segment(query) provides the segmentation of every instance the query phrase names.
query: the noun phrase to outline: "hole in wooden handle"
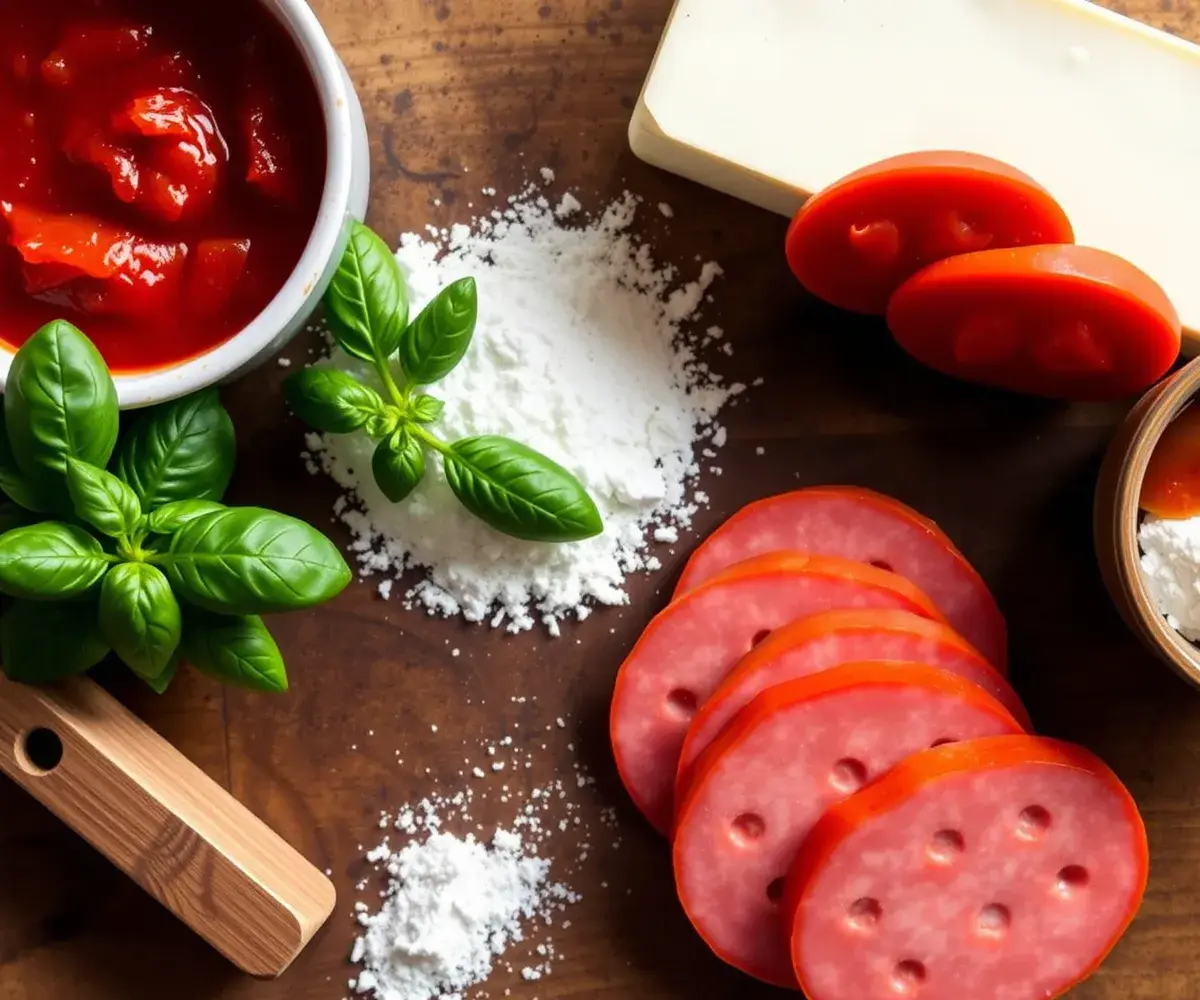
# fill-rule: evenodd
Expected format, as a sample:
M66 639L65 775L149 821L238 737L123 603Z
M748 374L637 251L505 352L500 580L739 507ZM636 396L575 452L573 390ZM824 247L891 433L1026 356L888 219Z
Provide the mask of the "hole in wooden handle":
M52 772L62 760L64 749L61 738L53 731L43 726L31 730L18 737L16 752L18 764L28 773L42 777Z

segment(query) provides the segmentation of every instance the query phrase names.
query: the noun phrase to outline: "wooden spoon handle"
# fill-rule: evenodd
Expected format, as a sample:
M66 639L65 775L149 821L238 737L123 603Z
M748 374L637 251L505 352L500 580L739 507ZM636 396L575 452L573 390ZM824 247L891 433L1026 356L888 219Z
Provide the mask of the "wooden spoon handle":
M52 688L33 688L0 678L0 768L28 791L242 970L255 976L274 977L282 973L329 916L335 903L334 885L281 838L177 750L93 682L79 678Z

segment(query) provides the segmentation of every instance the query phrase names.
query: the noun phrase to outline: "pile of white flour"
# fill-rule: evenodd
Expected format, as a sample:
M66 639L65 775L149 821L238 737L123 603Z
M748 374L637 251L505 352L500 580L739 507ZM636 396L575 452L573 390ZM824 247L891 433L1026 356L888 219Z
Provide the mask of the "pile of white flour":
M387 881L378 896L376 879L368 875L355 887L368 898L355 903L355 915L362 929L349 957L362 968L349 983L352 994L382 1000L474 1000L511 995L512 985L544 979L566 958L555 938L571 928L570 908L582 898L566 882L595 861L611 866L620 844L615 809L601 809L599 830L585 818L584 805L594 781L577 760L568 768L560 762L574 754L574 743L562 745L566 723L560 718L544 732L526 732L511 724L518 738L463 739L465 755L451 790L438 792L436 783L422 799L381 814L378 825L386 835L364 856ZM553 740L558 775L543 784L529 782L539 751L547 751ZM473 814L478 810L505 814L502 826L487 827Z
M567 887L546 883L550 861L527 854L521 836L514 831L497 829L488 845L469 835L461 839L449 833L432 832L425 841L410 843L387 861L387 870L392 880L384 906L372 915L362 906L360 920L366 931L356 943L350 960L366 966L352 986L358 993L371 993L386 1000L429 1000L436 997L453 997L490 976L494 962L512 943L524 940L522 921L549 917L549 909L574 899Z
M586 618L589 603L626 604L625 579L629 573L659 568L649 542L673 544L706 497L694 489L702 450L710 465L726 434L714 421L723 404L746 387L726 384L696 356L696 348L721 336L719 328L690 329L721 270L714 262L700 265L692 281L682 281L673 267L659 265L629 231L640 201L628 192L586 223L574 196L564 195L556 206L529 189L502 212L424 237L406 234L397 255L409 281L414 313L452 280L472 274L478 285L479 317L474 343L460 366L429 392L446 402L445 414L431 429L447 440L479 434L506 434L551 457L574 473L591 493L605 522L604 534L581 542L555 545L524 542L500 535L466 512L455 500L433 455L425 480L406 501L393 505L379 491L370 474L372 444L363 434L308 436L310 470L326 471L351 492L334 509L353 531L362 575L381 575L380 593L390 597L395 578L419 566L424 578L404 594L408 604L521 632L542 621L554 635L563 617ZM325 362L378 386L370 367L335 349Z

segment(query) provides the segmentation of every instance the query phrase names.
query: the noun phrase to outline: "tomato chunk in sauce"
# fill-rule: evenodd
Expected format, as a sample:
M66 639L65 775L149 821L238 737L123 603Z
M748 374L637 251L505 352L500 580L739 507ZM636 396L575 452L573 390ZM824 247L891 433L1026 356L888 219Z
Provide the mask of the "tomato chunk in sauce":
M315 221L326 173L325 134L316 89L288 35L260 6L246 0L207 0L202 4L169 4L153 0L6 0L0 7L0 168L0 343L16 348L42 324L67 317L87 332L115 372L163 368L197 356L229 339L264 309L297 264Z

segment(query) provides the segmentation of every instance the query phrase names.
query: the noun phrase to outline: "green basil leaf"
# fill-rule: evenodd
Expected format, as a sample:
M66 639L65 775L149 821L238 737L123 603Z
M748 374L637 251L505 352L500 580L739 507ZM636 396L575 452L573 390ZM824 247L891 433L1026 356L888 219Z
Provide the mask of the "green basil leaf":
M10 680L34 684L50 683L84 673L103 659L110 650L100 634L95 604L86 603L56 603L18 600L0 618L0 662Z
M0 490L15 503L27 510L47 514L50 510L51 504L36 494L32 486L20 472L10 444L2 410L0 408Z
M181 500L166 504L151 512L146 518L146 528L152 533L162 535L173 534L189 522L202 515L225 509L224 505L212 501L200 500Z
M173 501L191 499L218 501L222 499L232 476L236 455L236 442L233 424L214 387L154 408L138 419L122 440L118 449L115 468L116 474L130 486L147 512Z
M105 468L116 443L119 416L116 389L103 359L90 340L69 323L59 320L42 327L15 353L5 387L4 408L8 438L18 469L32 492L26 498L55 513L65 515L73 512L65 481L65 460L72 456Z
M365 361L387 360L396 350L408 319L408 298L403 276L394 254L378 236L363 224L352 221L350 239L338 268L325 294L326 316L335 340L344 351Z
M145 677L141 678L150 688L160 695L166 692L176 675L180 664L180 657L178 649L160 675L152 678Z
M425 472L426 464L423 448L413 435L402 428L378 444L372 458L372 470L376 483L387 498L393 502L398 502L406 498L420 482Z
M16 528L26 526L37 523L38 519L36 515L12 501L2 501L0 505L0 534Z
M67 483L76 516L106 535L116 538L132 534L137 528L141 515L141 509L138 499L128 485L107 471L75 458L68 458L66 466Z
M302 521L262 508L229 508L197 517L172 536L168 551L153 556L153 561L163 569L179 597L199 607L220 614L244 615L309 607L332 598L348 585L352 573L335 545L316 529Z
M163 673L179 645L182 625L180 607L165 576L159 569L146 563L129 562L117 565L105 576L100 595L99 610L100 629L105 640L133 672L144 678L155 678Z
M11 467L0 465L0 490L10 499L26 510L36 512L47 513L52 505L38 500L27 480Z
M307 368L296 372L284 381L285 396L296 415L308 425L320 431L332 433L348 433L360 428L372 417L384 413L386 406L379 394L347 373L331 368Z
M41 600L64 600L84 594L99 582L111 564L111 557L106 554L97 540L81 528L57 522L45 522L25 527L17 528L0 535L0 591L14 597Z
M405 330L399 345L399 358L405 376L410 383L426 385L442 379L460 363L470 345L477 321L477 293L474 278L466 277L454 282L439 292Z
M369 418L364 427L368 436L374 440L390 436L397 430L401 422L402 416L401 412L397 407L387 406L384 411Z
M498 531L523 540L551 542L570 542L594 536L602 532L603 524L597 507L578 479L559 464L518 442L502 437L489 435L463 439L453 443L443 461L449 486L466 508Z
M182 649L184 658L198 670L220 680L254 690L276 693L287 691L288 683L284 663L277 645L261 618L254 616L226 616L209 614L189 608L183 632Z
M443 413L445 405L441 400L429 395L420 395L413 402L411 408L412 419L420 423L431 423L437 420Z

